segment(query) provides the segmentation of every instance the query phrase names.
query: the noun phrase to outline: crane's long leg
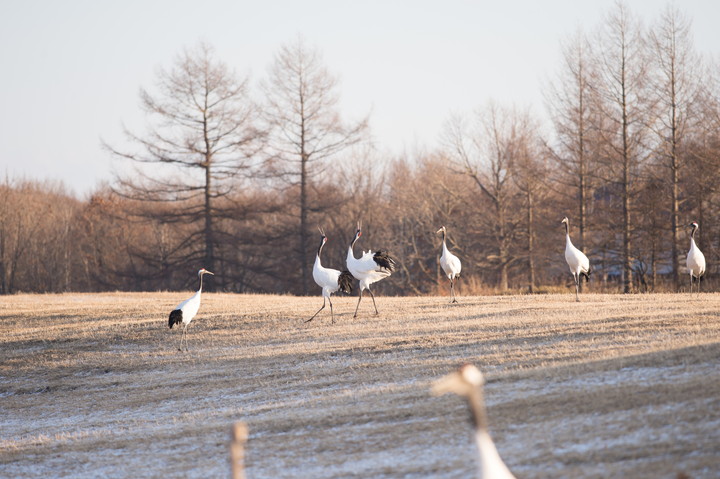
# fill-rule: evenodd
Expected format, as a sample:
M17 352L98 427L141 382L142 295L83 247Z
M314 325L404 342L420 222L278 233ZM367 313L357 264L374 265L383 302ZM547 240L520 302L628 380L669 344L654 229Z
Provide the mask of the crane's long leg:
M697 283L696 292L698 294L700 293L701 285L701 277L695 277L691 271L690 276L690 292L692 295L692 290L693 282Z
M358 311L361 299L362 299L362 289L360 289L359 293L359 297L358 302L356 308L356 310L353 317L356 318L357 316Z
M323 304L321 308L309 319L305 321L306 323L311 321L324 309L325 305L325 298L323 295ZM332 310L332 306L331 304L331 308Z
M185 325L184 324L183 332L181 336L180 350L182 351L182 344L183 338L185 341L185 345L186 351L190 351L189 350L187 342L187 328L189 324L189 323Z
M377 315L379 314L378 310L376 306L374 295L370 289L369 286L367 289L371 295L373 302L373 303L375 310L375 314Z
M573 273L574 278L575 282L576 290L576 302L579 302L579 275L578 275L575 273Z
M455 280L454 278L450 280L450 286L452 299L451 303L458 303L457 299L456 298L455 290L454 289Z
M334 315L332 302L330 297L328 297L328 301L330 305L331 315L331 323L334 324Z

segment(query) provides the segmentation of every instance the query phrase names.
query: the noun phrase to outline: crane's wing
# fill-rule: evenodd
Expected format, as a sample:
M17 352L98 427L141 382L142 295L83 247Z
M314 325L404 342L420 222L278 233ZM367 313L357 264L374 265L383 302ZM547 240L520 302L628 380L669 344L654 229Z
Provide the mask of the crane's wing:
M178 304L174 309L175 310L182 310L185 305L194 298L194 296L192 297L187 299Z
M341 291L347 294L352 294L352 283L355 279L349 271L345 270L340 273L338 280L338 283Z
M396 268L396 262L394 258L390 256L387 252L382 250L378 250L373 254L373 259L377 266L386 270L390 272L394 272Z
M372 273L383 273L387 275L391 274L396 268L396 261L385 252L381 250L374 253L370 251L364 252L362 256L358 259L354 258L350 261L348 261L348 268L351 272L363 275L368 275Z

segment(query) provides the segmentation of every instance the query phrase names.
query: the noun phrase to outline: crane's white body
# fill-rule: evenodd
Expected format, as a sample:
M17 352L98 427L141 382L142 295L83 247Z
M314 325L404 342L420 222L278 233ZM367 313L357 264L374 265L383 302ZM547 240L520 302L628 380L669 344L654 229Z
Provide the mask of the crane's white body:
M440 259L440 264L448 279L453 280L459 276L461 272L462 268L460 259L455 255L448 250L447 246L445 241L443 241L442 248L442 253Z
M337 292L340 288L339 283L340 271L335 269L322 267L320 256L316 256L316 257L313 269L313 278L318 286L322 287L322 296L325 298L330 298L331 294Z
M444 225L436 232L438 233L442 232L443 236L442 249L442 253L440 259L440 264L445 274L450 281L450 285L452 300L453 304L457 302L454 290L454 284L461 272L462 266L459 258L448 250L446 242L446 229Z
M338 270L330 268L326 268L322 265L320 256L323 247L327 240L327 238L321 230L321 243L318 249L313 269L313 278L317 285L322 288L323 306L309 319L305 322L311 322L323 308L324 309L326 302L326 298L330 305L332 322L334 323L334 315L332 302L330 298L331 294L336 292L341 289L346 292L351 292L351 278L342 278L349 272L342 272Z
M190 324L193 319L197 314L201 303L201 294L202 292L200 288L193 296L186 300L182 302L174 309L182 311L182 323L185 327Z
M362 253L360 258L355 258L353 248L355 243L362 235L359 223L354 239L349 246L346 260L346 264L349 271L359 282L359 298L354 316L357 317L357 313L362 296L363 290L367 289L371 295L375 309L375 313L379 314L375 302L374 295L370 289L370 285L391 275L395 267L395 260L380 250L375 253L369 251Z
M576 301L579 301L579 283L582 275L589 275L590 271L590 264L586 255L572 244L569 233L569 222L567 218L564 218L562 222L565 224L566 234L565 259L574 278L576 289Z
M700 290L700 278L704 275L706 268L706 263L704 255L697 246L694 239L695 232L699 227L697 223L694 222L690 224L692 231L690 241L690 249L687 255L686 264L690 277L690 292L692 292L692 288L693 278L696 278L698 282L698 293Z
M199 288L193 296L182 302L175 308L171 311L169 321L169 326L172 330L174 324L182 323L183 327L183 330L180 341L180 349L182 349L183 338L185 341L185 346L187 350L187 339L186 335L188 326L196 315L199 309L201 301L203 274L215 274L202 268L198 272L200 283Z
M575 247L572 243L569 235L567 235L566 239L565 258L571 272L576 278L582 273L588 273L590 267L588 258L584 253Z
M488 431L486 413L482 390L484 379L482 373L473 365L465 364L456 371L436 381L432 387L433 394L438 395L450 392L463 396L467 400L475 428L475 436L478 453L479 479L516 479L501 458L493 441Z

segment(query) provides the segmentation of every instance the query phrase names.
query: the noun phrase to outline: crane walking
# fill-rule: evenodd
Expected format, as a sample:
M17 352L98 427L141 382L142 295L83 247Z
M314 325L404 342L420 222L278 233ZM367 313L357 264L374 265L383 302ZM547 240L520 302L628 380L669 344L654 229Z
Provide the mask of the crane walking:
M199 310L201 299L201 295L203 279L203 275L208 274L213 275L215 274L203 268L198 271L200 283L199 289L197 291L192 297L180 303L176 308L172 310L169 316L169 328L171 329L176 324L183 323L183 329L181 337L179 350L182 350L183 338L185 341L185 347L188 351L187 343L187 339L186 335L188 326Z
M313 277L316 283L322 288L323 304L321 308L309 319L304 322L310 322L323 310L326 304L326 298L330 305L332 323L334 323L333 305L330 296L339 290L350 295L352 291L352 284L353 278L350 272L346 270L342 271L323 267L320 258L322 249L328 239L325 234L322 228L318 228L321 234L321 241L317 253L313 269Z
M565 258L567 263L574 278L576 289L576 301L579 301L579 287L581 276L584 276L588 282L591 271L589 261L586 255L572 244L569 233L569 220L565 216L561 222L565 225L566 233L566 237Z
M695 233L699 227L698 223L693 222L689 225L691 229L690 249L687 255L686 263L690 276L690 291L692 294L692 286L694 279L697 281L698 287L698 294L700 291L700 281L706 270L706 263L704 255L696 245L694 237Z
M457 303L454 287L454 285L461 272L461 262L459 258L448 250L446 243L446 227L442 226L436 233L442 233L443 238L442 247L442 254L440 258L440 264L445 274L450 281L450 290L452 299L451 303Z

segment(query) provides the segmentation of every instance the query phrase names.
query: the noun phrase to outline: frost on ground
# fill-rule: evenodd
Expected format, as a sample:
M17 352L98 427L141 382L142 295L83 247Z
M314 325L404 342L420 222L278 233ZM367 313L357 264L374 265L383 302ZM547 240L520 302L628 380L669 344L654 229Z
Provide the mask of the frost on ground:
M9 296L0 307L0 477L158 477L229 477L228 448L231 425L240 419L250 428L245 460L247 479L292 477L325 478L469 478L476 472L474 445L466 405L455 396L431 397L429 383L466 360L486 371L485 393L492 435L503 458L518 478L674 477L681 472L693 478L717 478L720 468L720 295L708 294L689 302L686 295L587 296L577 305L571 296L465 297L459 306L448 306L445 298L377 298L381 316L366 314L352 320L354 298L335 299L337 325L320 316L310 324L303 323L317 308L317 299L209 294L189 332L190 353L177 352L178 331L167 329L166 312L177 303L175 294Z

